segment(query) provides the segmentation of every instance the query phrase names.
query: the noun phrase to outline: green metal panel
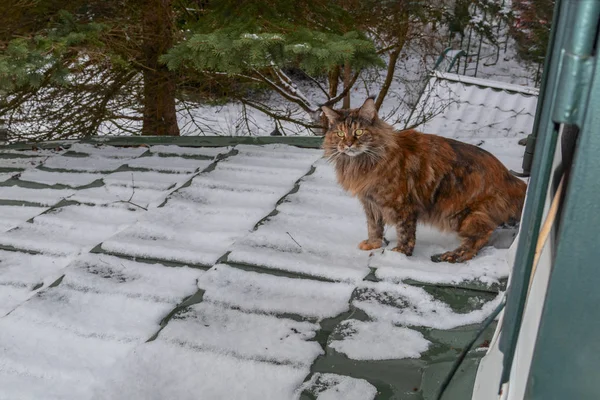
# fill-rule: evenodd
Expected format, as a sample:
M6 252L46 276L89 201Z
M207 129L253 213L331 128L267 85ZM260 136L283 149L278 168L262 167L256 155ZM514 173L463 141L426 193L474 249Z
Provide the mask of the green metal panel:
M163 136L100 136L87 139L37 143L23 143L13 144L6 146L0 146L0 149L10 149L25 150L33 147L42 148L53 148L61 146L70 146L75 143L82 143L101 144L117 146L163 145L175 145L191 147L217 147L232 146L240 144L258 145L275 144L284 144L307 148L320 148L323 140L323 136L279 136L275 137L267 136L183 136L179 137Z
M536 145L537 134L539 130L542 111L546 98L546 93L552 83L549 83L550 69L550 65L556 65L558 58L558 46L554 46L558 43L557 37L557 33L559 29L559 12L562 0L556 0L555 7L553 14L552 28L545 58L538 101L535 118L533 126L532 133L528 136L522 164L523 173L528 176L531 171L533 156ZM564 34L565 26L562 26L561 33ZM556 52L554 47L557 47Z
M508 382L518 334L520 329L525 301L538 234L540 227L558 133L558 125L553 122L551 118L557 96L557 80L560 71L559 64L559 57L568 25L567 14L574 0L557 0L554 13L554 22L548 54L550 58L544 70L544 76L534 123L534 134L537 138L532 174L528 186L527 199L524 208L518 245L512 273L511 284L507 292L507 300L499 344L500 350L504 353L502 378L501 383Z
M598 24L598 18L600 10L600 0L572 0L566 4L572 3L567 21L571 29L566 32L567 38L565 45L560 53L560 74L558 78L558 91L560 95L557 99L553 114L554 121L558 122L581 125L582 116L581 103L586 100L589 87L591 68L593 64L592 56Z
M572 399L583 400L600 398L600 342L598 334L600 330L600 291L597 286L600 281L600 248L598 239L600 231L600 185L598 179L600 172L600 135L598 131L600 119L600 62L596 60L591 88L591 93L586 105L584 100L585 117L581 129L563 207L555 259L542 315L525 398L534 400L561 399Z
M538 137L531 180L529 184L528 196L523 215L522 228L514 266L511 286L509 290L502 334L500 338L500 348L504 354L504 366L502 383L508 380L513 359L517 336L520 329L525 299L530 277L532 263L546 197L556 144L559 123L574 123L580 126L582 119L581 106L586 97L592 63L591 59L594 49L600 12L600 2L596 0L564 0L556 3L554 32L546 68L541 100L536 117L536 124L534 132ZM534 397L548 399L578 398L571 395L557 396L550 391L546 397ZM598 103L590 103L588 110L598 110ZM563 379L554 376L556 384L562 384ZM555 363L562 364L561 356L553 359ZM553 275L554 284L564 284L564 281L557 281ZM568 324L563 321L564 327L572 328L572 324ZM571 225L570 221L564 220L562 225ZM596 169L593 173L597 175L600 171ZM596 257L594 265L599 264ZM554 353L546 347L546 351ZM564 366L559 369L564 372ZM582 197L583 192L577 194Z

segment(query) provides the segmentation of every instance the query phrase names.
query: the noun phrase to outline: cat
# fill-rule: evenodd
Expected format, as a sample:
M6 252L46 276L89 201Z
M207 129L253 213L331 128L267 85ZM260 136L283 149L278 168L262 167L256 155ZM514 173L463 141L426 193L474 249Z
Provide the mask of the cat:
M511 174L503 164L490 153L476 146L435 135L422 133L412 129L399 131L379 118L373 99L369 97L360 108L335 110L327 107L321 108L329 123L323 142L324 155L334 164L339 185L362 202L367 219L368 238L358 245L361 250L371 250L383 247L384 224L396 225L398 242L395 251L411 256L415 246L417 222L428 223L443 231L456 231L461 239L461 245L454 250L431 256L432 261L458 263L472 259L487 243L493 231L502 224L513 224L520 220L527 184Z

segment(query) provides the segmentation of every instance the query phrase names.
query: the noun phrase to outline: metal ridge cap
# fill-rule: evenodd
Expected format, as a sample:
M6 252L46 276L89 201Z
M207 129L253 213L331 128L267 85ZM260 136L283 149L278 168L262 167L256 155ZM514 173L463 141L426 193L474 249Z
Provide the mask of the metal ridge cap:
M510 84L498 81L491 80L466 76L452 73L436 71L432 71L432 75L437 78L451 81L483 87L502 90L508 92L513 92L530 96L538 96L539 92L538 88L527 86L523 86L514 84Z
M48 149L63 146L69 147L76 143L100 144L113 146L170 145L177 145L187 147L222 147L231 146L239 144L262 145L277 144L285 144L305 148L313 148L317 149L321 147L323 136L285 136L281 137L263 136L179 136L175 137L171 136L97 136L85 139L35 142L24 142L16 143L0 146L0 150L28 150L32 148Z

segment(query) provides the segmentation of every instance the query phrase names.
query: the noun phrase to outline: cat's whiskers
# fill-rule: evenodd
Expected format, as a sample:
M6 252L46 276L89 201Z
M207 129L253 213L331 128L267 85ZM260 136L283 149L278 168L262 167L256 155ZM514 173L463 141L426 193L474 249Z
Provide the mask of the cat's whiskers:
M373 148L368 147L363 149L363 154L364 154L368 157L371 162L376 163L380 161L382 157L382 153L377 148L373 149Z
M335 149L333 149L331 153L327 158L328 163L329 162L336 161L339 157L341 154L337 148Z

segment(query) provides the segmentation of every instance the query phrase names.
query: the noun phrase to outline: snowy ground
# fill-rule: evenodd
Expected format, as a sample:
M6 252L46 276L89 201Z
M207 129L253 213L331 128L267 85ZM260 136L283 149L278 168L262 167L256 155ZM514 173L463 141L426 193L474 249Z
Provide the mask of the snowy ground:
M443 336L482 321L500 300L502 284L509 272L505 249L488 247L475 259L463 265L433 264L428 256L457 245L456 238L419 226L416 253L410 258L385 249L371 253L358 251L357 243L366 237L365 219L358 201L347 196L336 184L332 167L321 158L321 151L280 145L190 149L173 146L125 148L76 144L67 152L0 152L0 166L5 172L0 190L0 391L0 399L290 399L303 398L368 400L392 392L400 398L429 398L426 387L440 366L456 356L455 344ZM512 140L492 149L506 163L521 155L523 149ZM385 234L393 248L395 239L391 229Z

